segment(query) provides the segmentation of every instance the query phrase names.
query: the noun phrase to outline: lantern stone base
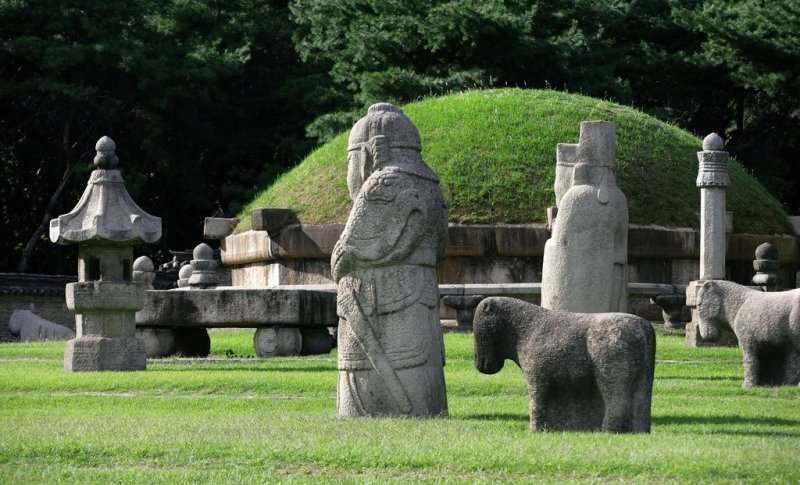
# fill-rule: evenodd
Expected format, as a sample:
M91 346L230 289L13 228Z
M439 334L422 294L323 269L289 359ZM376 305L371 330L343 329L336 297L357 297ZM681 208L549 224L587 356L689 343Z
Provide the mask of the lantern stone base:
M64 369L69 372L94 371L121 371L146 370L146 353L142 343L137 337L119 337L111 338L99 336L82 336L67 342L64 360Z

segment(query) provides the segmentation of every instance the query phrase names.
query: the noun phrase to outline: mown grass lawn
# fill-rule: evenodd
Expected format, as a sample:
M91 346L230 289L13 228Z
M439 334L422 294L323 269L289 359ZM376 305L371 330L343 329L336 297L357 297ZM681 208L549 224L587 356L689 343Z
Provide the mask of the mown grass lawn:
M539 481L558 482L587 481L787 483L800 481L800 390L796 386L742 390L741 352L737 349L686 349L681 335L659 332L652 435L614 435L598 433L529 433L527 393L522 374L512 363L496 376L483 376L473 369L471 334L446 333L449 418L432 420L335 418L336 356L332 355L264 360L252 358L252 330L213 331L211 360L149 360L147 372L63 373L63 343L0 344L0 483L109 482L125 483L254 482L293 481L317 482L450 481Z

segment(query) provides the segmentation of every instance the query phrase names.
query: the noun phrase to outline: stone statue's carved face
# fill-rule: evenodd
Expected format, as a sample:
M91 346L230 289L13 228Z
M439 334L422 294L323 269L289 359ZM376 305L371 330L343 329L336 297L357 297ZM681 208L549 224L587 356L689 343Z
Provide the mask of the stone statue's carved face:
M347 183L351 199L355 200L365 180L369 177L368 168L371 164L368 148L365 144L360 147L356 146L349 149L347 154L348 160Z
M351 130L348 143L348 173L347 177L349 193L352 199L356 198L363 184L373 172L379 170L390 162L404 163L408 157L403 155L403 151L413 150L417 152L416 159L411 157L411 161L418 161L421 148L421 142L419 133L409 118L405 116L400 108L386 103L378 103L370 107L367 115L356 122Z
M584 164L576 164L573 174L573 185L582 185L586 184L593 185L616 185L616 176L613 168L606 166L599 166Z

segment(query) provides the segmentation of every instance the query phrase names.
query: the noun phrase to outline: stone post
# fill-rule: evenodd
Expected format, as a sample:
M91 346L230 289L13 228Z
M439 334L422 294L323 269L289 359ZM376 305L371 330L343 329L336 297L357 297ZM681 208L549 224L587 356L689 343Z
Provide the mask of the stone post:
M778 250L776 246L768 242L758 245L755 251L756 258L753 262L753 266L756 272L752 280L753 285L761 286L764 291L769 292L781 291L781 284L778 272L780 267Z
M125 188L123 179L116 167L118 161L113 140L104 136L96 144L95 166L83 195L73 210L50 221L50 240L60 244L78 244L78 282L66 285L67 307L76 314L76 338L67 342L64 363L65 371L144 370L146 366L146 354L141 341L135 337L135 313L143 307L149 283L133 281L133 245L157 242L161 236L161 219L146 213L132 200Z
M696 309L698 290L707 279L725 279L725 251L726 233L725 229L726 211L726 187L730 185L730 179L728 171L728 154L724 148L724 142L718 134L712 132L703 141L703 150L698 152L699 168L696 184L701 190L700 239L700 276L698 280L690 282L686 291L686 304L692 309L692 321L686 326L686 345L691 347L716 344L728 345L737 342L732 333L722 336L715 344L702 339L697 328L698 320Z
M142 343L145 349L146 356L149 358L156 357L166 357L174 352L175 344L174 331L170 328L146 327L140 327L136 329L136 336ZM133 266L133 282L142 283L146 285L148 290L153 290L153 282L155 278L155 268L151 259L146 256L141 256L134 261Z
M192 272L188 279L188 286L193 289L200 289L213 288L217 286L220 281L216 272L217 262L214 258L213 250L208 244L202 243L195 247L193 251L193 258L190 263L192 268Z

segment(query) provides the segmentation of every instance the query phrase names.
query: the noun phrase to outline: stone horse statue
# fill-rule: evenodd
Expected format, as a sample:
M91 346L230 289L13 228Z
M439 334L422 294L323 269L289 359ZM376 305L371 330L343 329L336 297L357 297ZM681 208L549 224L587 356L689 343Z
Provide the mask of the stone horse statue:
M699 333L705 339L714 340L719 337L720 329L731 329L736 335L743 352L744 378L743 386L800 384L800 289L780 292L762 292L732 282L720 280L711 280L704 282L697 295L697 311L699 318Z
M502 370L506 359L514 361L527 376L530 399L530 427L531 431L552 430L598 430L614 432L649 432L651 421L651 401L655 359L655 334L650 322L632 315L620 313L582 314L549 310L536 305L512 298L494 297L483 300L477 307L474 320L475 366L482 373L493 374Z

